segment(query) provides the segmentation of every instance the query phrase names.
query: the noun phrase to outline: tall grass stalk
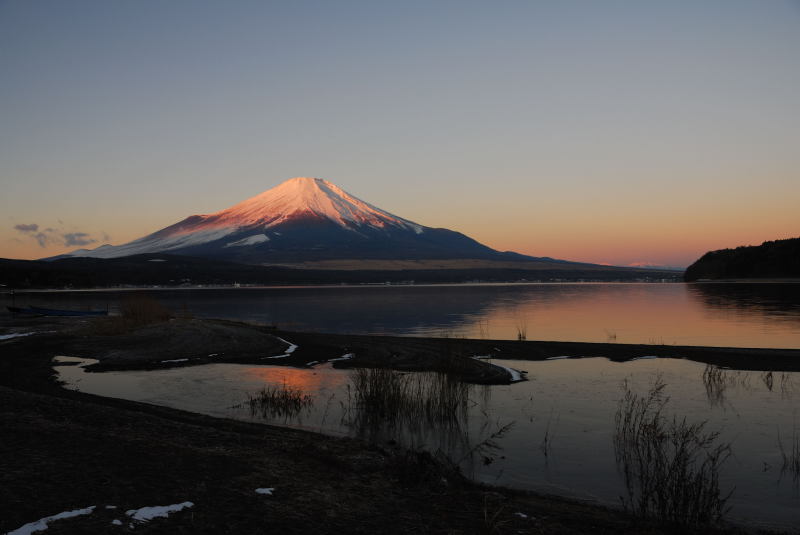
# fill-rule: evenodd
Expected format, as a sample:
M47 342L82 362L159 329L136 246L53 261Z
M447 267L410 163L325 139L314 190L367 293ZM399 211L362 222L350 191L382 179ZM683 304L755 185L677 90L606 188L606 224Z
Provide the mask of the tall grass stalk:
M526 317L518 317L515 322L515 326L517 334L517 341L523 341L527 340L528 328L528 323Z
M382 368L357 368L351 372L350 408L362 419L379 424L420 423L447 425L459 425L466 420L466 414L469 398L470 385L461 382L452 374L437 372L404 373Z
M86 329L87 334L107 335L124 334L140 327L167 321L172 317L172 312L155 299L147 295L134 294L125 298L119 305L119 315L97 318L88 325Z
M540 445L540 449L545 457L548 458L550 453L552 450L552 445L555 427L558 424L559 418L557 415L554 427L553 423L553 419L554 413L552 409L546 426L544 437Z
M621 498L625 507L638 516L656 518L665 522L694 527L718 524L727 510L726 505L732 491L724 495L720 489L719 470L731 453L730 443L719 443L719 433L706 431L707 422L691 423L677 417L667 418L663 413L669 400L664 393L665 385L659 376L644 395L635 394L627 381L623 382L623 397L620 401L615 416L614 444L616 460L626 486L627 498Z
M782 460L781 474L788 473L792 475L793 481L797 482L800 481L800 435L798 432L796 421L792 430L792 436L789 443L789 447L785 448L780 435L780 429L778 432L778 444Z
M274 385L264 386L261 390L253 394L249 394L246 402L235 407L240 407L244 405L248 406L252 416L258 415L263 418L274 417L290 417L296 415L313 404L314 400L312 396L304 394L301 390L290 387L284 383L280 386Z

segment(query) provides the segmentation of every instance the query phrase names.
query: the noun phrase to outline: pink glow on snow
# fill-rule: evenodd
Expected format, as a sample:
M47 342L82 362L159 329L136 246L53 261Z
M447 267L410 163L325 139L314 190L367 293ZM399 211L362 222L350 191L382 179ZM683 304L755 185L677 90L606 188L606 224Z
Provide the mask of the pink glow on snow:
M351 195L334 184L319 178L297 177L288 180L273 188L224 210L212 214L196 215L150 235L119 246L102 246L93 250L72 251L71 256L87 256L103 258L112 258L142 253L163 252L206 243L221 239L244 228L255 227L254 232L264 232L271 227L300 216L313 216L331 221L349 230L357 232L359 227L366 226L383 229L391 227L414 231L418 234L424 233L424 227L380 209ZM271 240L266 234L255 234L246 238L230 242L226 246L249 246Z
M348 226L352 224L369 225L383 228L388 225L421 230L419 225L379 209L351 195L334 184L319 178L298 177L287 180L278 186L229 208L206 217L217 225L250 225L258 223L265 223L267 228L278 224L295 216L309 213L321 217L327 218L343 226Z

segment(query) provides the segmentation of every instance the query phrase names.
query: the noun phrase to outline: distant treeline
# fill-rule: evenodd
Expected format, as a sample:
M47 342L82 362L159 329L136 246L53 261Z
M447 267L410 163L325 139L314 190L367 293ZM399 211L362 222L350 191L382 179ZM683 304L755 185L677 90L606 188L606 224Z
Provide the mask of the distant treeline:
M51 261L35 261L0 259L0 283L7 288L103 288L119 286L158 285L162 286L251 284L266 285L390 283L410 282L421 283L453 283L474 281L499 282L526 280L606 280L675 279L681 277L678 272L637 269L610 268L606 271L594 269L554 270L496 269L492 268L476 269L362 270L318 270L249 265L190 257L159 254L148 254L112 259L82 258L70 258Z
M687 268L684 277L685 281L695 281L701 279L779 278L800 278L800 237L782 240L768 241L759 246L744 246L733 249L727 249L708 252L693 264Z

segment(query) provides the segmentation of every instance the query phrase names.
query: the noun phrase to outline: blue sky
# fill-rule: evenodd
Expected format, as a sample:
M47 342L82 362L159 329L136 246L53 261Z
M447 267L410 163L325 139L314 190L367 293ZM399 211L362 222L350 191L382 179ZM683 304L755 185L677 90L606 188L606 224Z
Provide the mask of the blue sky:
M787 1L317 2L0 1L0 171L4 194L0 200L0 257L37 258L74 248L65 236L83 233L89 245L127 242L192 214L218 211L295 176L321 176L379 207L423 224L457 229L491 246L536 255L597 262L686 265L706 250L800 235L800 60L800 3ZM52 229L43 240L14 227L33 224Z

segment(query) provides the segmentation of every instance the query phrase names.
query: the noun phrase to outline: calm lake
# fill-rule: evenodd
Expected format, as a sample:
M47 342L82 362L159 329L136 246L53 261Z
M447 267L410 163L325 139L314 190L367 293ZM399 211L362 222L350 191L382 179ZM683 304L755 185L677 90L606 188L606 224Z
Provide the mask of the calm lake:
M723 466L720 482L723 492L732 490L730 519L742 522L790 528L800 525L800 479L785 467L782 453L800 441L800 374L719 370L714 383L707 381L705 365L678 359L647 359L615 364L603 358L567 359L540 362L500 361L494 363L527 371L529 380L505 386L470 386L463 413L444 423L410 419L388 425L369 423L352 400L351 373L324 365L313 368L220 364L152 371L87 373L78 365L55 366L68 388L210 414L296 427L337 435L348 435L441 452L479 481L564 495L617 506L626 489L613 452L614 420L624 381L641 394L658 378L665 383L666 413L695 422L707 421L706 430L721 432L718 441L731 443L732 455ZM789 348L800 348L800 284L514 284L492 285L205 289L147 291L174 311L187 310L196 316L231 318L273 324L290 329L336 332L516 339L521 331L530 340L550 340ZM116 308L130 291L96 291L92 292L35 292L16 295L17 304L72 308ZM312 403L290 414L253 411L243 401L266 385L291 386L314 398Z
M800 284L784 283L728 284L545 283L418 286L372 286L157 290L145 291L175 311L187 310L198 317L219 317L274 324L282 328L325 332L441 336L515 340L520 332L529 340L579 341L778 348L800 348ZM66 291L17 293L17 306L37 305L58 308L93 308L114 310L130 291ZM2 305L10 305L10 296L2 295Z
M329 364L310 369L269 366L218 364L153 371L88 373L76 365L55 366L67 388L225 417L296 427L336 435L349 435L381 443L392 440L404 446L442 453L461 466L463 472L484 482L563 495L618 507L626 488L616 464L613 443L616 410L623 393L621 386L626 379L633 390L643 394L658 377L665 384L666 414L696 422L707 420L706 431L720 431L719 442L730 442L733 454L722 467L720 483L723 494L733 490L729 520L752 525L795 528L800 524L800 494L797 475L785 469L780 447L790 451L793 440L800 440L800 374L723 371L710 386L704 379L705 365L677 359L646 359L617 364L602 358L552 360L540 362L498 360L494 363L528 371L528 381L502 386L470 386L464 411L445 421L428 422L423 418L411 418L377 426L369 422L353 403L350 371L332 369ZM266 385L295 387L313 398L312 403L289 414L255 410L241 402ZM491 438L497 449L478 446Z

